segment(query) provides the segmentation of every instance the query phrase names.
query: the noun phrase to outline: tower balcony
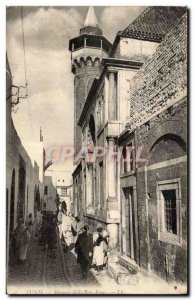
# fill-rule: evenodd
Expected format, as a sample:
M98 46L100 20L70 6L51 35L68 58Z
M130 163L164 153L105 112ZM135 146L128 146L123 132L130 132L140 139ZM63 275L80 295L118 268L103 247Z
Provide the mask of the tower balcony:
M80 50L86 48L88 51L88 48L100 49L108 55L112 46L112 45L107 39L102 36L98 35L99 36L93 35L89 35L86 34L82 35L70 40L69 45L69 50L73 53Z

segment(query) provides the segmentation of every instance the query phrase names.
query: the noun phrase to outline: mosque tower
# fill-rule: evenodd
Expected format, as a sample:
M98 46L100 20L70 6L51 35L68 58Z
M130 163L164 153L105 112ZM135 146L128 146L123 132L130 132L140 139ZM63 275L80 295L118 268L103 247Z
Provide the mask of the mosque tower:
M105 38L97 20L97 18L93 7L89 7L85 22L83 26L80 30L80 35L74 38L69 41L69 49L71 52L71 56L72 72L75 76L74 81L74 145L77 152L81 145L81 129L77 124L87 96L91 86L94 78L98 78L100 73L101 67L101 62L103 57L108 57L112 44Z

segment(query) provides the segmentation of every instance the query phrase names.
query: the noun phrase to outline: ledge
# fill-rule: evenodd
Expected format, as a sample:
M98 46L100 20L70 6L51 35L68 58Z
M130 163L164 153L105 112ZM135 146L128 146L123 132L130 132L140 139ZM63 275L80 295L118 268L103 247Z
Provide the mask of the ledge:
M126 173L120 174L120 178L122 178L132 176L136 174L136 171L131 171Z
M112 219L105 217L107 218L102 218L96 215L89 214L85 213L87 214L84 214L84 218L85 217L92 219L93 219L102 223L109 224L116 224L120 223L120 220L118 219Z
M124 266L126 269L133 273L137 273L140 268L139 267L136 262L127 256L125 255L121 255L123 256L119 256L119 261L120 265Z

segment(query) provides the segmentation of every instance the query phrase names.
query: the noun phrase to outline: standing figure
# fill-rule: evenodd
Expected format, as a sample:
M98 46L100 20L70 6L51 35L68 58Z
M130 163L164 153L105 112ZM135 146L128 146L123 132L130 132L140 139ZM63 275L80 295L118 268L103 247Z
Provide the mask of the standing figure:
M87 279L88 269L90 265L92 260L93 250L93 238L92 234L89 233L89 229L88 225L85 225L83 228L84 232L79 235L75 245L75 250L77 254L77 262L80 263L83 276L84 279Z
M46 250L46 245L48 244L49 228L49 224L48 215L44 213L43 217L42 218L41 229L39 231L40 235L39 233L39 244L43 246L43 250Z
M12 242L13 248L15 255L16 258L19 263L25 263L26 261L27 255L30 239L30 234L28 229L29 228L25 226L24 221L22 217L21 216L18 220L18 224L14 231L12 235Z
M107 231L105 230L102 231L103 243L103 250L104 256L103 267L107 267L108 261L108 249L109 239L109 235Z
M58 224L59 238L62 239L62 215L61 206L60 206L57 217Z
M66 214L66 211L64 211L62 215L62 231L63 237L65 241L66 246L69 247L72 242L73 242L73 238L71 228L72 221L70 217Z
M96 231L93 236L93 247L94 245L93 254L93 265L94 265L96 270L98 271L103 270L104 265L108 264L107 263L107 253L108 237L108 233L105 231L100 223L98 223L96 227Z
M38 237L39 232L41 228L42 222L42 214L40 210L38 211L37 209L35 220L35 236Z
M52 258L56 258L55 253L57 241L57 237L56 226L57 228L56 216L54 214L50 214L49 219L49 224L48 226L49 230L48 239L48 250L51 252L50 255Z
M33 218L32 213L29 213L29 214L26 221L26 226L27 226L31 236L33 236Z
M75 243L77 239L79 234L82 233L83 228L84 226L83 221L82 223L77 215L76 217L72 219L72 223L71 225L72 229L72 233L74 237L74 243Z

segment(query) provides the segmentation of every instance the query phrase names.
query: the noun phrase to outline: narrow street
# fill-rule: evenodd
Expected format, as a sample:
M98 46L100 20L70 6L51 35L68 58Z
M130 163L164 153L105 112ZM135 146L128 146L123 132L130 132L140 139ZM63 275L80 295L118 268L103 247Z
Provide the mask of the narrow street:
M6 220L6 289L8 295L132 295L172 295L189 293L188 242L189 226L188 211L188 128L188 20L189 8L185 6L75 6L16 6L6 6L6 93L5 97L6 111L3 116L6 120L6 187L4 181Z
M39 245L38 238L33 237L30 244L27 261L25 265L21 265L14 263L10 263L7 282L8 284L9 293L13 294L17 293L17 294L26 292L28 294L44 294L48 290L52 289L54 294L60 293L64 289L93 286L91 287L97 287L104 286L106 281L116 285L116 283L108 274L105 270L98 274L93 270L89 271L87 282L82 276L80 265L76 261L76 257L72 252L64 253L60 241L58 240L55 259L51 257L49 251L43 249L43 247Z

